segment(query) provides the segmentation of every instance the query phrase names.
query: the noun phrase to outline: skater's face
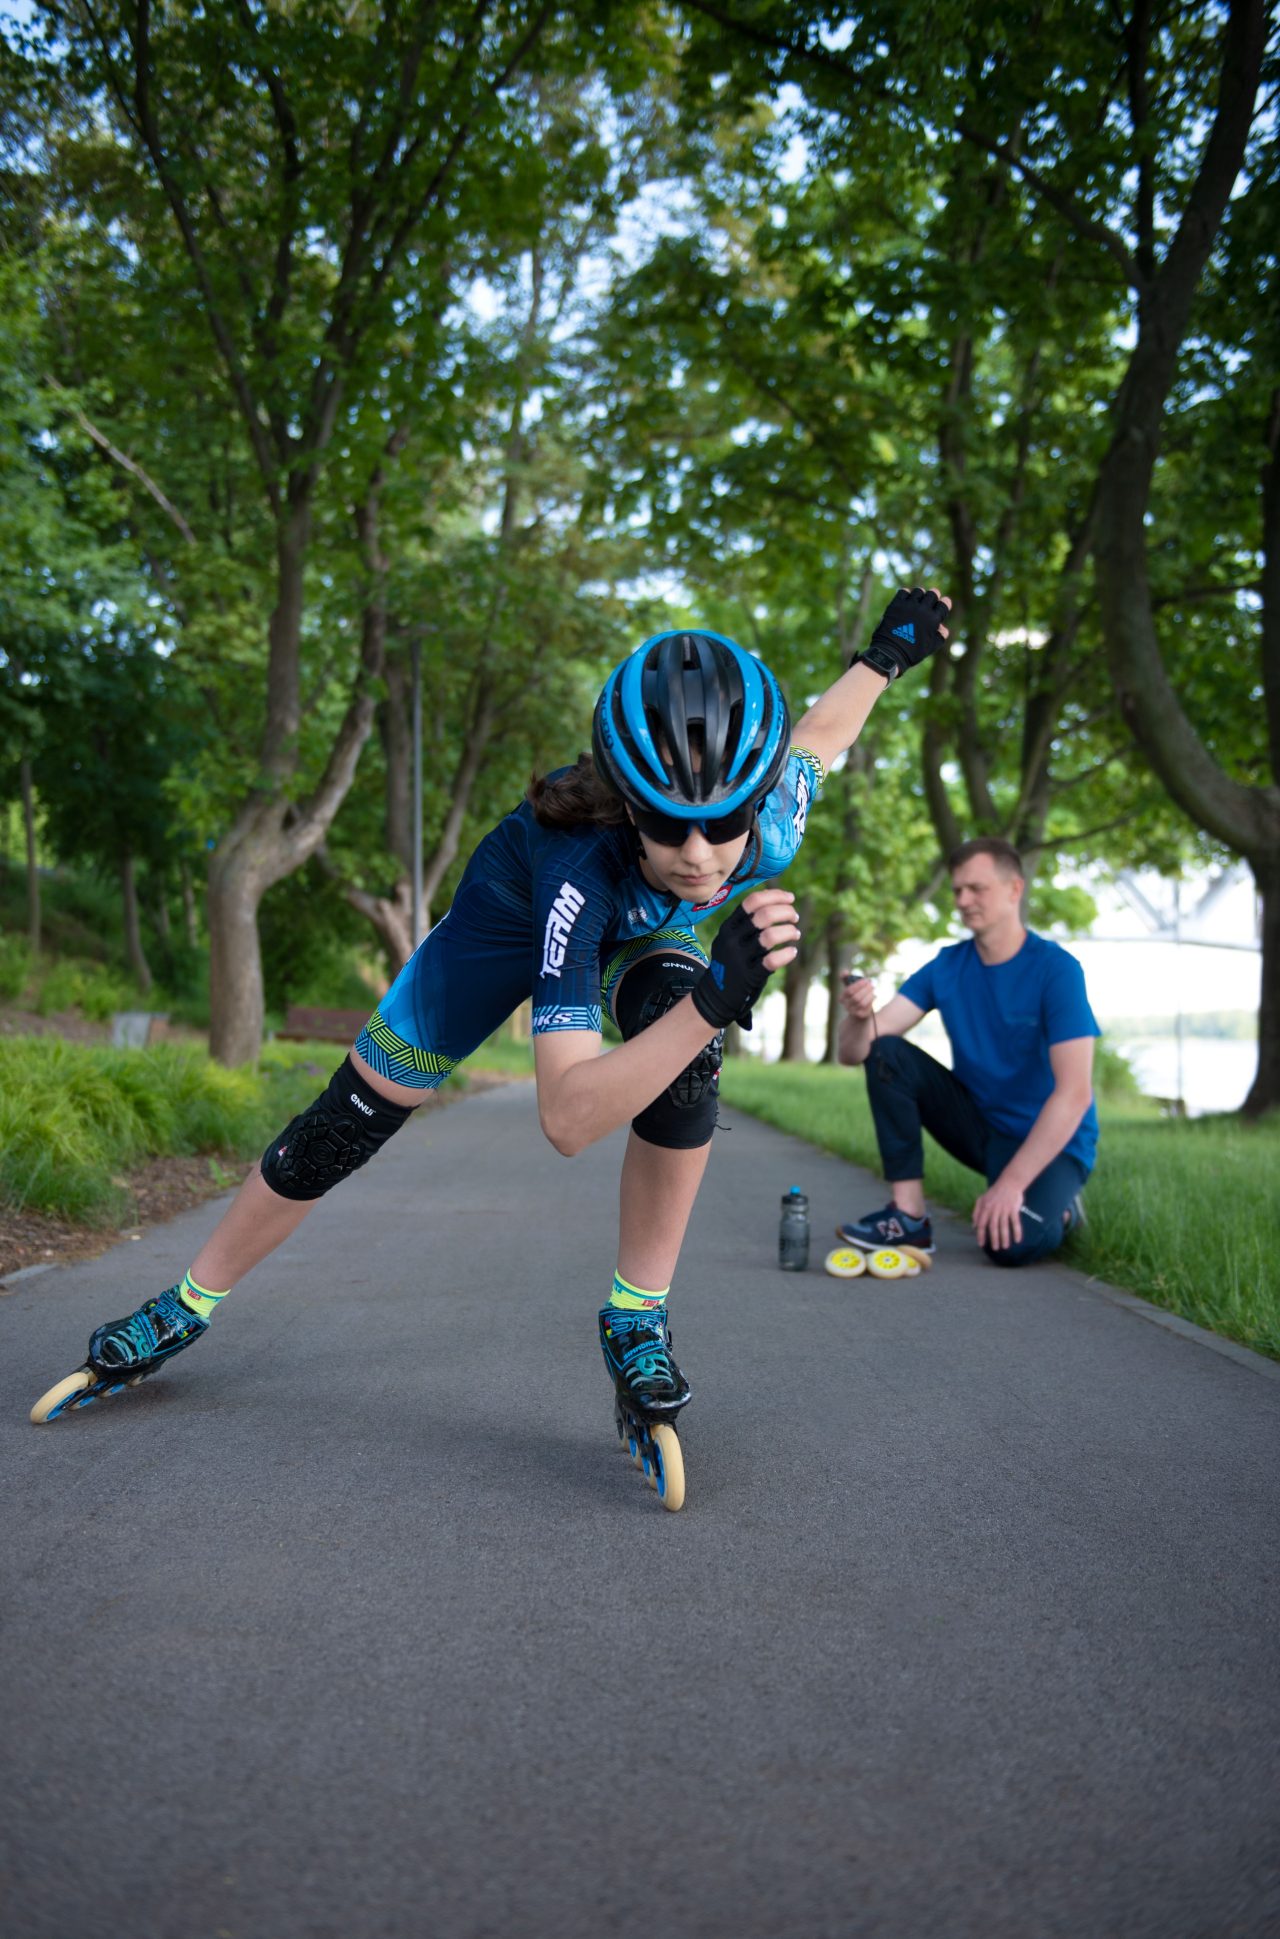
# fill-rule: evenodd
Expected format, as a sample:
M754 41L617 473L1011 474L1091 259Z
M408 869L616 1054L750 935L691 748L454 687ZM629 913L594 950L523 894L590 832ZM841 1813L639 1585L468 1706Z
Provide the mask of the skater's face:
M641 836L643 851L640 867L650 885L678 896L680 900L696 904L706 901L726 882L743 855L749 838L749 832L740 834L725 842L714 842L715 824L707 823L707 834L693 824L681 845L674 846L657 842L647 835Z

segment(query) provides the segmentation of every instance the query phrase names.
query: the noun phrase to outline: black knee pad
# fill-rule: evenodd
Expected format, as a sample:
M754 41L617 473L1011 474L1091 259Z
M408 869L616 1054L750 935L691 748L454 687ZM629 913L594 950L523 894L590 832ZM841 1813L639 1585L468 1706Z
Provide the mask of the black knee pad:
M663 1148L692 1149L706 1145L712 1137L718 1114L718 1078L723 1058L723 1035L721 1031L651 1104L631 1121L633 1130L645 1141ZM624 976L613 1011L624 1040L629 1040L667 1013L676 1003L691 992L701 972L701 965L685 957L657 953L640 959Z
M398 1106L374 1091L347 1058L332 1077L327 1088L276 1137L263 1155L260 1168L263 1179L274 1192L292 1201L316 1200L367 1162L412 1114L413 1107Z

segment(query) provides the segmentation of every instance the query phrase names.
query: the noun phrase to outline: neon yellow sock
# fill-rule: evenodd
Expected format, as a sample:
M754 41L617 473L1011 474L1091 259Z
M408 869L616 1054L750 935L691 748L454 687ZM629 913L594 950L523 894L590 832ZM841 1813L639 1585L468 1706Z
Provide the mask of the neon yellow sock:
M178 1289L179 1298L202 1319L208 1321L216 1310L219 1303L227 1296L226 1292L211 1291L198 1285L187 1272Z
M670 1286L657 1290L646 1290L633 1285L615 1271L612 1288L608 1304L619 1309L633 1311L664 1307Z

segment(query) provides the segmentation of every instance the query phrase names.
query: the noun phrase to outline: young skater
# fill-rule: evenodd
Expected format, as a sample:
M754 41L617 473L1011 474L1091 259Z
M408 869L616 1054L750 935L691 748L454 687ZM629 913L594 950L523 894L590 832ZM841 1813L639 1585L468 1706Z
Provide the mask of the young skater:
M665 1304L714 1133L724 1026L747 1019L771 972L792 960L799 937L791 892L767 886L794 858L827 767L853 743L887 682L925 659L946 637L947 601L919 588L895 594L867 649L801 719L793 747L786 702L770 669L732 641L703 631L668 632L648 641L612 672L595 706L591 755L532 783L526 798L478 844L449 909L402 970L323 1093L276 1137L179 1283L92 1335L86 1367L37 1403L39 1421L127 1384L203 1336L227 1291L294 1231L316 1201L374 1156L423 1099L531 994L537 1094L542 1131L568 1157L631 1121L623 1167L617 1269L599 1320L600 1342L622 1406L640 1422L673 1418L691 1394L671 1351ZM704 952L694 926L737 894L745 897ZM625 1040L601 1055L602 1007Z

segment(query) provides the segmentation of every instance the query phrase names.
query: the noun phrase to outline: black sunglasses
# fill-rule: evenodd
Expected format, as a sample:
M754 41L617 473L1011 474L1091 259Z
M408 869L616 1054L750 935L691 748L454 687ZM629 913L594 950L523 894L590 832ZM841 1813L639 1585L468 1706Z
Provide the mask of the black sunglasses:
M687 820L633 805L631 811L634 822L640 833L659 845L678 848L683 846L692 830L697 829L711 845L724 844L745 834L750 830L759 805L753 799L721 816Z

